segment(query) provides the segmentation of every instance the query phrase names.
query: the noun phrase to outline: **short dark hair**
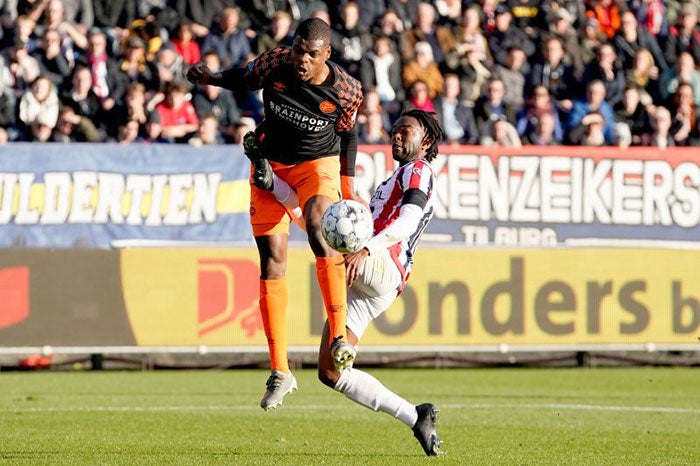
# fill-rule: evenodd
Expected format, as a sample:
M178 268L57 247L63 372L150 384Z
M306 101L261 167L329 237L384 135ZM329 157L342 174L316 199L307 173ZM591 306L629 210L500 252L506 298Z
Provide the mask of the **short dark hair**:
M330 27L324 20L317 18L308 18L300 23L295 32L295 36L305 40L323 40L325 46L330 44L331 34Z

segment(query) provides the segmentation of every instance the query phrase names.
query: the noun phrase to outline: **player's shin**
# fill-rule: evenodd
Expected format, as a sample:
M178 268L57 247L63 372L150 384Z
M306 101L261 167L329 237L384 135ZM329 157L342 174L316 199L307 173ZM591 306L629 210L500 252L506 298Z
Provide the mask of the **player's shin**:
M382 411L398 419L411 428L416 422L417 418L417 414L415 406L388 389L378 380L370 374L354 368L341 371L338 381L333 389L342 393L348 398L375 411Z
M259 303L265 334L267 338L271 364L271 369L286 372L290 371L289 367L287 349L287 321L286 317L288 296L286 276L282 278L271 280L260 280L260 296Z
M339 336L347 342L346 323L346 296L347 294L345 276L346 272L343 256L333 256L331 257L316 257L316 266L317 278L325 306L330 333L330 341Z

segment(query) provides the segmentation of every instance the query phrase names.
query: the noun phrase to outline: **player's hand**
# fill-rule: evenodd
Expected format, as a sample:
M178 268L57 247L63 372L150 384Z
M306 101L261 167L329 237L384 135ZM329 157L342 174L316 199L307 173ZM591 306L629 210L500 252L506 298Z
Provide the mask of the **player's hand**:
M197 62L189 68L187 72L186 77L188 81L194 84L203 84L205 85L209 83L213 74L209 68L202 62Z
M352 284L359 276L362 265L369 253L368 249L364 248L356 252L345 255L346 277L347 286L351 286Z

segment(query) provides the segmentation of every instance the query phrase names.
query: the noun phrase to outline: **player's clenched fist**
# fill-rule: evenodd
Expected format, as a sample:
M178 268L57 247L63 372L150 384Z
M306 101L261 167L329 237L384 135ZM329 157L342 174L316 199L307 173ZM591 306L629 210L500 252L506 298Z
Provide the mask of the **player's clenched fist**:
M210 81L213 74L209 68L202 62L197 62L188 69L186 76L187 80L195 84L209 84Z

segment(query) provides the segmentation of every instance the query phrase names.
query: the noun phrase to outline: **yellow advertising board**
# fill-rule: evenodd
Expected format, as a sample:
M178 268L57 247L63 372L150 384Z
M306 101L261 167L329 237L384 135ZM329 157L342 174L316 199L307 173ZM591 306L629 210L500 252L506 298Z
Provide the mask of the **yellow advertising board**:
M552 345L697 344L700 333L700 250L583 248L579 249L499 249L425 248L418 251L415 267L406 290L383 316L375 321L362 340L363 346L410 347L414 346L529 345ZM210 249L127 249L120 251L121 277L124 301L135 340L140 346L191 345L257 346L266 344L257 304L259 267L255 248L214 248ZM288 280L290 291L288 316L290 345L317 346L323 320L323 306L315 280L314 258L307 248L292 248L289 253Z

